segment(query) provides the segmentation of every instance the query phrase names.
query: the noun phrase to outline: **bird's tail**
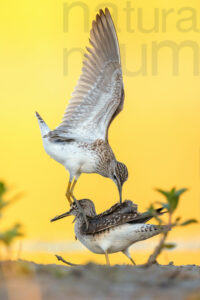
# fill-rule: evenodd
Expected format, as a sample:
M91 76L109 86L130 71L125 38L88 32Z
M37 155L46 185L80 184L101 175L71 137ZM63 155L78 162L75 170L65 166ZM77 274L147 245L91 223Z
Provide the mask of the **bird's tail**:
M37 117L41 132L42 136L42 137L47 134L50 130L46 123L44 121L41 117L36 111L35 113L36 117Z
M171 230L172 226L168 225L158 225L146 224L148 233L147 236L150 237L157 235L161 233L165 233Z
M147 224L143 225L143 229L141 225L141 227L144 233L143 234L143 239L147 239L154 236L159 234L161 233L165 233L171 230L171 226L167 225L156 225L150 224Z

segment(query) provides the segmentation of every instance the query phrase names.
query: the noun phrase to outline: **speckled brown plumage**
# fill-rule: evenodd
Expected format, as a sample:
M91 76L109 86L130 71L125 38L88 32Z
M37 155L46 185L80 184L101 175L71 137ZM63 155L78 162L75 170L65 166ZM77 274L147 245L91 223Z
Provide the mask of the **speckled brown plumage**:
M166 225L161 226L150 224L145 224L148 220L152 218L153 214L148 212L140 213L137 210L137 205L130 201L125 201L121 204L116 204L109 209L98 215L97 216L94 204L90 199L84 199L77 201L82 208L84 213L87 217L88 227L86 226L83 214L78 208L76 203L72 203L70 211L54 218L52 222L70 215L75 216L75 223L74 228L75 234L78 240L91 251L98 254L105 254L107 264L109 264L108 254L118 252L122 252L130 259L133 264L135 263L129 252L129 247L135 243L147 239L156 235L170 230L170 227ZM162 208L156 210L157 214L162 214Z
M141 223L145 223L153 217L153 214L148 212L143 213L139 213L137 209L137 205L130 200L126 200L122 203L117 203L107 210L97 215L96 212L95 207L92 201L88 199L83 199L78 201L83 209L88 219L88 224L87 228L82 216L78 210L76 203L72 203L70 211L77 216L75 217L81 219L81 226L80 231L81 229L82 234L94 234L105 231L114 227L122 225L127 223L134 224ZM61 214L63 215L58 216L50 221L55 221L65 216L65 214ZM162 214L163 207L156 210L156 214ZM145 227L140 230L145 230ZM149 230L153 230L150 227Z
M113 206L109 209L98 215L93 216L88 218L88 222L89 224L87 228L84 222L81 228L82 233L87 234L93 234L107 230L114 227L122 225L126 223L130 223L134 224L139 223L145 223L150 219L154 216L153 215L149 213L139 213L137 210L137 205L133 203L133 202L129 200L125 200L122 204L118 203ZM155 211L159 214L160 214L162 210L162 208L160 208Z

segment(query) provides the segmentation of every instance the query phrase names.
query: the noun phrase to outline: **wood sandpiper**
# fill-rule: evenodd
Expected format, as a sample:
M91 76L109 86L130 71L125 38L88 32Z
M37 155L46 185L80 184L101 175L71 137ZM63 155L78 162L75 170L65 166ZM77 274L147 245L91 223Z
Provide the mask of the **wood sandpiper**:
M135 264L134 260L131 257L129 251L129 247L136 242L141 241L170 230L169 226L165 225L160 225L144 224L154 216L154 214L149 212L141 213L137 212L137 206L131 200L127 200L122 203L117 203L109 209L98 215L97 216L94 204L90 199L83 199L78 201L84 212L87 217L89 225L87 227L83 217L75 202L71 206L71 210L52 219L51 222L55 221L68 216L75 216L75 224L74 228L76 237L84 246L94 253L101 254L105 254L107 264L110 265L108 254L118 252L122 252L130 259L133 264ZM163 214L163 208L160 208L155 211L158 214Z
M117 161L108 141L108 130L111 123L123 108L124 98L124 93L119 46L116 31L109 11L106 7L105 12L101 9L92 24L92 28L90 32L90 40L91 48L86 48L87 50L83 64L82 72L68 105L61 123L55 130L50 130L44 121L36 111L36 113L41 131L44 149L52 158L63 165L69 171L70 175L69 182L67 187L66 196L71 205L74 187L81 173L97 173L105 177L111 178L117 186L120 197L120 204L122 201L122 186L128 177L128 170L124 163Z

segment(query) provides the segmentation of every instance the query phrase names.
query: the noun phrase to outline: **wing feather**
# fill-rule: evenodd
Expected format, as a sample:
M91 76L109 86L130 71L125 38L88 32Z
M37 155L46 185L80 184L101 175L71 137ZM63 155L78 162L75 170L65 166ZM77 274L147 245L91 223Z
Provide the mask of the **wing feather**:
M107 139L108 129L110 124L114 118L123 108L124 94L120 55L119 45L115 29L109 10L106 8L104 13L101 9L96 17L96 20L92 22L92 27L89 40L91 47L86 47L87 51L84 55L82 73L75 88L65 112L61 124L54 130L49 133L50 138L61 137L73 138L81 140L93 141L97 139Z
M89 224L87 228L86 227L85 223L83 224L81 229L84 234L94 234L99 232L104 231L110 228L122 225L127 223L136 224L141 224L145 223L155 216L154 215L154 214L147 212L143 213L139 213L137 210L137 206L135 207L133 206L131 211L131 206L127 205L124 207L120 207L116 205L112 207L107 211L99 215L89 218ZM162 212L163 208L159 208L154 211L159 215L161 215L166 212Z

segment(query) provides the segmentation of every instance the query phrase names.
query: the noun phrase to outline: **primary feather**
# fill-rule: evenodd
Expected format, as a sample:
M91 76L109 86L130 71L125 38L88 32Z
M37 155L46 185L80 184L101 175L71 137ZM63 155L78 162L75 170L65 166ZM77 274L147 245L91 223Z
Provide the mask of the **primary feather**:
M92 28L90 32L90 40L91 48L86 48L87 50L83 64L82 73L79 79L65 112L62 123L54 130L49 133L49 137L53 139L60 138L75 138L78 140L83 141L87 140L92 142L98 139L107 140L108 130L110 124L114 118L123 108L124 93L119 46L115 28L109 11L106 7L105 13L101 10L92 24Z

